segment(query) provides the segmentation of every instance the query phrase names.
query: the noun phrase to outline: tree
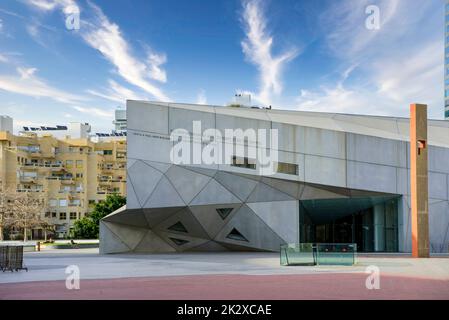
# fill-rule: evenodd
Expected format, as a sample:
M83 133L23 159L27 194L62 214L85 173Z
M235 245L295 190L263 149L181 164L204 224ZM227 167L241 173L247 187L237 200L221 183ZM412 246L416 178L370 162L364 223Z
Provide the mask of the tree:
M23 230L24 237L23 241L27 241L28 231L34 228L39 227L45 223L41 218L45 207L45 202L40 193L30 191L26 192L10 191L7 195L8 199L9 213L6 218L6 225Z
M117 194L108 195L105 200L100 202L96 204L93 210L90 215L81 219L76 221L74 225L73 234L74 238L85 239L97 239L99 236L99 226L100 220L104 217L126 205L126 198L122 196Z
M9 189L2 189L0 192L0 241L4 240L3 235L4 228L8 226L7 224L9 220L9 217L11 213L11 203L10 205L11 193L12 191Z

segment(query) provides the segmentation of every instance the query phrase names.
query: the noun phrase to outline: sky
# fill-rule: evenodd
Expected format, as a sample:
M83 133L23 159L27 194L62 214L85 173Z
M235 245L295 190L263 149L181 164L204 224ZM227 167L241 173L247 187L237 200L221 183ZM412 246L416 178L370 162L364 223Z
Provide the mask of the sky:
M411 0L198 0L1 0L0 5L0 113L14 118L15 129L25 125L53 125L71 122L90 122L94 132L109 132L112 128L113 112L118 107L124 107L127 99L222 105L231 103L236 92L250 93L254 104L280 109L381 115L408 117L410 103L428 103L430 118L442 119L444 112L444 0Z

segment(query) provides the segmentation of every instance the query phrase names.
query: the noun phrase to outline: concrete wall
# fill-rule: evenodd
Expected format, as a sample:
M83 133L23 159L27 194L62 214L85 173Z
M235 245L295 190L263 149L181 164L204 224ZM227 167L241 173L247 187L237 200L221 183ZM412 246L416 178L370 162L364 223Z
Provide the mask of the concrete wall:
M128 179L128 208L132 209L144 206L143 199L148 199L156 184L163 180L164 168L170 165L170 150L174 144L169 140L170 131L181 127L192 133L192 121L201 120L203 129L216 128L223 130L227 128L252 128L279 129L279 161L298 164L299 168L299 176L276 174L272 178L310 183L338 187L396 194L403 196L399 206L399 251L411 251L411 239L409 188L410 170L407 142L351 133L272 122L263 118L260 112L248 110L248 116L255 115L255 119L237 117L229 114L219 114L212 112L205 112L207 107L198 106L197 111L130 101L127 108L128 130L128 160L131 165L137 159L161 168L145 172L145 176ZM449 149L445 148L429 146L429 201L431 245L431 252L448 251L449 238ZM265 221L276 222L276 228L284 228L278 217L269 216L270 211L274 216L276 211L273 205L252 205L252 209L264 216ZM250 169L235 168L228 165L210 166L201 165L196 167L242 174L257 177L258 172ZM186 190L204 187L207 180L203 176L194 180L180 178L178 190ZM298 210L285 199L281 211ZM131 169L137 177L141 171L138 166L145 166L141 163ZM290 232L287 238L293 240L297 235Z

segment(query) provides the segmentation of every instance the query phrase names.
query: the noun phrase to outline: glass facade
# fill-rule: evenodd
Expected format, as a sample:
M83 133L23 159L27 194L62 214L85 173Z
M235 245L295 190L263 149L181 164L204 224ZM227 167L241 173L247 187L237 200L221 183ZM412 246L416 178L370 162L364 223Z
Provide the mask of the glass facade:
M445 12L445 74L445 103L444 114L446 119L449 119L449 0L446 1Z
M356 243L360 252L396 252L399 250L398 245L398 197L366 197L361 198L331 199L321 199L300 201L300 243Z

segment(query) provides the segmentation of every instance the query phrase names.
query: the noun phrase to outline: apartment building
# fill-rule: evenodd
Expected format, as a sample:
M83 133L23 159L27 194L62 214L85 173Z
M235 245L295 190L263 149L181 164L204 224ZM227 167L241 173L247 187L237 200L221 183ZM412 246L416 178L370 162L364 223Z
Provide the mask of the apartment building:
M44 132L22 132L18 135L14 135L9 131L0 131L0 188L4 190L14 188L21 192L41 192L46 202L46 210L42 213L44 218L54 226L55 232L54 237L67 237L75 221L90 213L94 204L105 199L108 194L118 193L126 195L126 137L104 137L95 140L88 137L73 137L68 135L62 138L50 133L51 129ZM33 238L42 238L43 230L33 230Z

